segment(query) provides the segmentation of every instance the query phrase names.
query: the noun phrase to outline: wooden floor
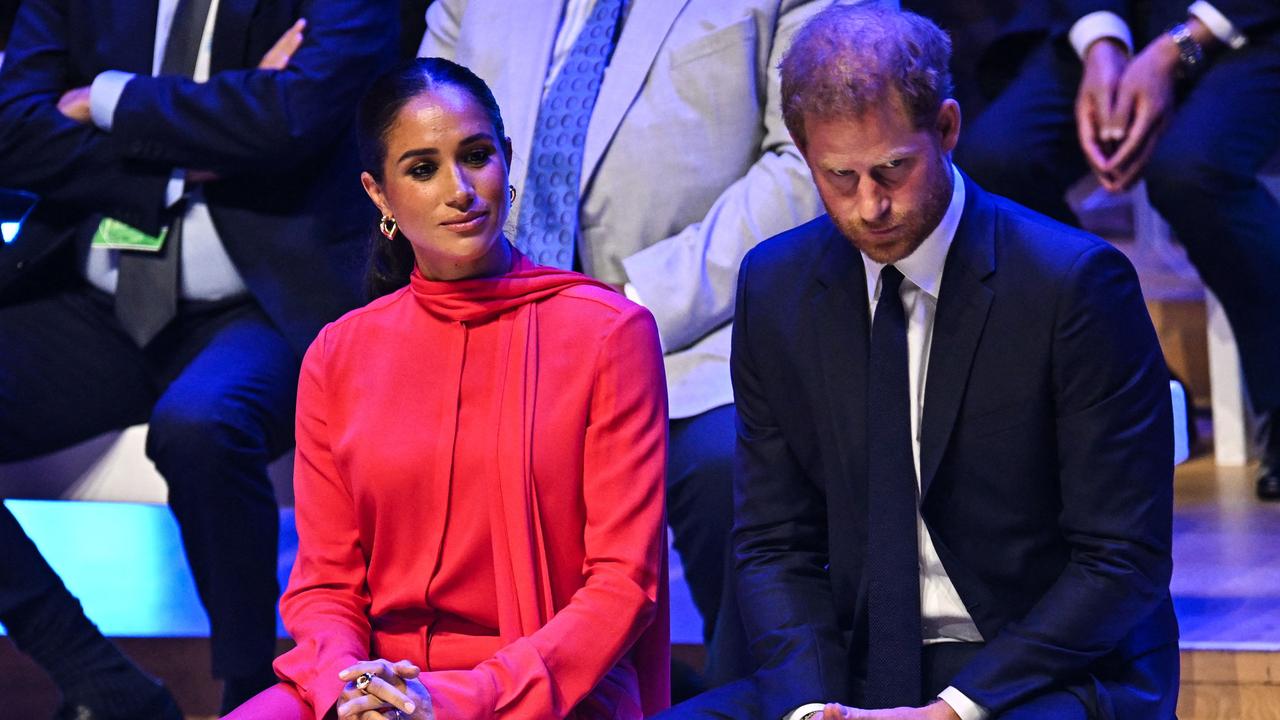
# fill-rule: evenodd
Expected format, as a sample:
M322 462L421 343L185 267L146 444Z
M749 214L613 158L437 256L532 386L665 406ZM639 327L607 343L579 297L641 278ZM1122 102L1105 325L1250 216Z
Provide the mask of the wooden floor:
M1175 569L1172 587L1182 632L1183 675L1179 711L1182 720L1280 720L1280 503L1262 503L1256 499L1251 469L1215 467L1207 455L1183 464L1176 474L1174 540Z
M1275 720L1280 717L1280 653L1247 651L1239 652L1184 649L1182 655L1182 685L1178 708L1179 717L1183 720Z
M1190 649L1280 651L1280 503L1264 503L1256 499L1252 472L1248 468L1216 467L1206 455L1182 465L1176 474L1175 543L1175 569L1172 587L1181 624L1183 648Z

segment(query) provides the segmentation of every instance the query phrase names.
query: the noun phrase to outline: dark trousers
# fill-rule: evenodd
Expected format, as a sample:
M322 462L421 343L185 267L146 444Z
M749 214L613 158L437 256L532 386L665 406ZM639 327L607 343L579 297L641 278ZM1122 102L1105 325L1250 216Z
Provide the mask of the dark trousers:
M13 621L7 612L35 600L64 591L61 580L43 558L8 508L0 501L0 546L5 550L0 555L0 622L10 625Z
M776 718L763 718L760 713L761 701L760 690L752 676L707 692L656 716L655 720L776 720ZM956 675L983 645L976 643L946 643L926 646L923 658L923 686L920 701L921 705L930 702L942 690L948 686ZM1069 692L1063 690L1043 694L1020 706L994 717L993 720L1086 720L1089 716L1082 701ZM818 698L814 702L838 701L833 698Z
M1257 179L1257 173L1280 149L1280 37L1258 37L1243 49L1219 54L1190 88L1184 88L1170 122L1158 143L1144 175L1152 205L1169 222L1204 281L1221 301L1236 336L1250 398L1256 411L1280 410L1280 326L1275 311L1280 301L1280 205ZM957 164L987 189L1069 224L1077 222L1063 198L1066 189L1088 171L1077 141L1073 110L1082 65L1065 43L1045 42L1028 57L1015 79L963 134L956 155Z
M726 405L689 418L673 419L670 424L667 488L668 519L692 597L702 617L708 657L705 680L711 687L748 675L754 669L737 603L732 574L730 533L733 521L732 468L736 435L734 406Z
M220 677L261 675L274 657L277 552L279 516L265 466L292 445L292 424L299 358L252 300L223 303L183 303L178 318L145 349L141 350L118 328L110 297L82 285L0 306L0 462L15 461L51 452L114 429L148 421L147 454L169 485L169 504L176 517L199 595L210 618L214 673ZM4 552L0 554L0 612L57 583L33 545L7 537L22 532L16 523L0 523Z

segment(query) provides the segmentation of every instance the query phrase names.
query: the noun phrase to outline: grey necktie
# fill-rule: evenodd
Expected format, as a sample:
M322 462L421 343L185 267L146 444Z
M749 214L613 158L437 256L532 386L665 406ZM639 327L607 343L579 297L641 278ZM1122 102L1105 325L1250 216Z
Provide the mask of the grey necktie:
M118 281L115 299L115 313L125 331L141 347L148 343L176 316L179 285L179 265L181 252L182 218L187 203L179 202L169 209L172 216L163 248L158 252L124 250L120 252ZM211 0L179 0L165 48L159 74L191 77L194 72Z

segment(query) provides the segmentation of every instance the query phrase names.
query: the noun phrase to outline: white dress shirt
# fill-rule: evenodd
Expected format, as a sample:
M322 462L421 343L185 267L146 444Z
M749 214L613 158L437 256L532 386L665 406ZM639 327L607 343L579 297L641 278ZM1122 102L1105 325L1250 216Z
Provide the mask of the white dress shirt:
M187 195L188 203L183 219L180 267L180 298L198 300L219 300L243 294L248 290L222 244L199 186L188 191L184 169L174 169L166 190L166 205L171 206ZM90 105L94 125L105 131L111 132L115 110L127 84L135 75L131 73L111 70L99 74L90 87ZM83 274L89 282L103 291L114 294L118 279L118 251L87 247L81 248ZM178 0L160 0L157 12L155 40L153 51L153 73L159 75ZM211 1L197 56L193 77L197 83L209 79L213 32L220 0Z
M543 95L548 91L567 58L572 47L594 8L595 0L565 0L563 13L553 48L551 62L544 80Z
M1073 24L1069 32L1070 43L1079 57L1083 59L1088 48L1096 41L1103 38L1114 39L1123 44L1132 56L1134 50L1131 30L1123 19L1114 13L1107 11L1096 11L1083 16ZM1196 17L1220 40L1231 49L1239 49L1247 43L1247 38L1235 28L1232 22L1207 0L1197 0L1188 7L1188 15Z

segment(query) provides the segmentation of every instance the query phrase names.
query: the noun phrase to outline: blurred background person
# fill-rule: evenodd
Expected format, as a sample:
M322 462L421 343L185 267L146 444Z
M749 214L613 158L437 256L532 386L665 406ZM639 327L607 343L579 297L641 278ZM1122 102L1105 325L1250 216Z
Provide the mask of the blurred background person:
M1155 0L1143 3L1100 0L1027 3L989 50L982 64L989 69L1017 68L1007 86L970 128L957 150L957 162L988 188L1066 223L1078 224L1064 197L1068 186L1090 171L1107 191L1124 191L1143 178L1153 207L1169 222L1204 282L1222 303L1237 340L1249 400L1260 421L1258 441L1262 461L1255 484L1259 498L1280 501L1280 324L1275 314L1280 298L1280 206L1256 175L1280 150L1280 4L1262 0Z
M41 196L16 245L0 255L0 463L43 454L118 428L148 422L147 453L165 479L199 595L210 619L213 673L224 680L224 711L273 682L278 514L265 465L291 447L294 398L301 355L322 325L358 303L366 209L354 178L358 165L350 131L356 98L372 78L394 60L398 5L388 0L354 3L326 0L264 4L248 0L163 0L157 4L26 0L20 7L0 72L0 177L6 185ZM65 687L70 671L58 655L89 630L53 617L68 601L63 597L13 636L42 638L24 648ZM26 544L0 562L36 564ZM52 582L32 593L65 594Z

